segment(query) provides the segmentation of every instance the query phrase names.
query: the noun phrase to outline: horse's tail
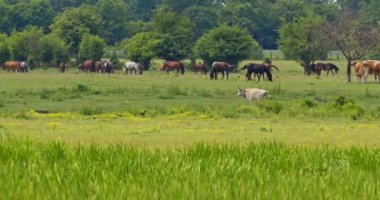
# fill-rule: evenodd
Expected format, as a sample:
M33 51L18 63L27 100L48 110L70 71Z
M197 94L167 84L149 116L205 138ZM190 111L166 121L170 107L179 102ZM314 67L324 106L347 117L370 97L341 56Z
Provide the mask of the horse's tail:
M270 64L270 67L272 67L276 69L276 71L280 71L279 70L275 65Z
M245 65L240 69L243 70L247 68L247 65Z

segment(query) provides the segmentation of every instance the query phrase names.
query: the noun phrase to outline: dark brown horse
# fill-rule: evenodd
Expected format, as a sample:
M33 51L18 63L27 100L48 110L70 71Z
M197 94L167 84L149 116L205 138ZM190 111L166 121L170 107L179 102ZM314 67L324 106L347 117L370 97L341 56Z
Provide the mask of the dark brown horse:
M181 74L184 74L185 70L184 69L184 64L182 62L178 61L166 61L162 67L163 72L164 71L167 71L168 75L170 70L177 70L178 75L179 74L181 70Z
M78 68L80 68L78 69L87 73L88 72L95 72L95 63L91 60L87 60L85 61L81 64L80 64Z
M59 72L64 73L66 71L67 65L65 63L61 62L61 64L60 62L58 66Z
M201 72L203 74L207 74L207 68L204 64L198 63L196 64L194 64L193 69L194 69L194 73L197 74L199 72Z
M96 61L95 64L95 71L98 73L105 73L105 65L104 67L105 61L103 61L99 60L101 61Z
M220 72L222 73L222 79L224 79L224 74L226 74L228 80L229 71L232 67L234 65L231 65L225 62L214 62L212 65L211 71L210 74L210 79L214 79L217 80L217 73Z
M245 65L240 69L242 70L247 68L246 77L248 80L252 80L251 75L254 74L254 78L256 76L258 79L259 82L262 75L264 80L264 73L266 73L268 81L272 81L272 74L268 65L269 64L263 64L249 63Z
M315 67L316 72L318 76L320 75L322 70L325 71L327 71L327 77L330 71L331 71L331 72L334 77L334 71L336 75L337 74L339 70L339 68L335 65L331 63L317 63Z

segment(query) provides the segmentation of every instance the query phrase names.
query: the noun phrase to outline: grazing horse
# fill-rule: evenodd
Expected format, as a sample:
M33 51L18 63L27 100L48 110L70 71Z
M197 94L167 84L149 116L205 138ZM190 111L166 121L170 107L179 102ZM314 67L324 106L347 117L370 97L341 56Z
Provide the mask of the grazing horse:
M95 63L91 60L87 60L85 61L81 64L80 64L78 68L80 68L78 69L87 73L88 72L94 72L96 71L95 67Z
M261 64L253 63L249 63L245 65L240 70L247 69L246 76L246 77L248 80L252 80L251 76L253 72L254 73L254 77L256 76L258 79L259 82L262 75L264 78L264 73L266 73L267 77L268 80L270 81L274 80L272 78L272 74L270 70L270 67L268 67L268 64Z
M96 73L104 73L105 71L104 63L107 61L105 61L99 60L101 61L96 61L95 64L95 69Z
M4 69L8 71L7 72L13 71L14 72L18 72L20 69L20 62L16 61L8 61L4 63Z
M59 72L64 73L66 70L67 66L68 65L62 62L60 64L59 62L58 68Z
M181 70L181 74L184 74L185 70L184 68L184 64L182 62L178 61L167 61L163 64L162 69L163 71L167 70L168 75L170 70L177 70L178 75Z
M139 74L142 75L143 73L143 66L139 63L138 63L131 61L127 61L123 67L124 70L127 75L130 71L131 75L134 71L135 75Z
M320 76L322 70L327 71L327 77L330 71L331 71L331 72L334 77L334 70L336 75L337 74L339 70L339 68L335 65L331 63L317 63L315 67L316 71L318 76Z
M193 69L194 69L194 73L197 74L199 72L204 73L202 74L207 74L207 68L204 64L198 63L196 64L194 64Z
M20 63L19 72L24 73L28 72L29 70L28 71L28 66L27 62L23 61Z
M226 72L227 79L228 81L229 72L233 65L231 65L225 62L214 62L212 65L211 71L210 73L210 77L211 81L213 79L217 80L217 73L220 72L222 73L222 79L224 79L224 75Z
M104 72L110 74L110 73L114 73L114 68L112 63L107 61L105 61L103 65L104 65Z

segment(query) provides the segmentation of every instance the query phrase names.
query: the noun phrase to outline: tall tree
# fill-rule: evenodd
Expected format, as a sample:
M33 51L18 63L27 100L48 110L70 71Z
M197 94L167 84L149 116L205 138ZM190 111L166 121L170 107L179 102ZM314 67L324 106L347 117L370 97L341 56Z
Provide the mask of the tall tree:
M97 8L104 21L104 30L102 34L103 38L107 41L108 44L113 44L118 41L120 41L125 38L127 30L127 22L129 18L129 7L121 0L99 0L96 5Z
M184 58L190 54L193 45L194 31L193 32L194 27L193 23L187 18L183 16L175 14L174 12L159 9L154 18L153 25L154 31L160 34L162 39L158 53L158 57L162 58L166 60L180 60Z
M93 11L97 9L92 6L88 6L84 5L86 6L81 6L77 8L71 8L66 10L55 18L53 24L50 26L54 34L56 34L69 46L71 53L76 54L78 53L79 47L80 42L84 35L89 34L97 35L101 35L103 30L103 22L104 24L102 17L97 13Z
M127 57L133 61L142 63L145 67L145 68L149 68L150 66L151 59L153 59L158 53L159 47L162 42L162 39L158 33L154 32L143 32L135 35L130 39L127 42L125 48L125 52L127 53Z
M60 62L65 62L69 61L69 54L67 46L64 43L59 37L54 34L46 34L48 35L44 35L41 39L41 61L45 63L53 64L57 66Z
M21 30L25 28L27 26L35 26L42 27L46 33L47 30L48 32L48 28L50 24L51 24L55 14L48 1L49 0L29 0L31 1L24 2L20 2L12 6L12 12L13 14L12 19L13 23L15 26L16 30Z
M329 38L336 46L342 53L345 57L347 62L347 82L350 83L351 81L351 66L353 60L359 59L368 54L378 45L380 41L379 26L369 26L362 22L361 16L357 11L347 10L343 10L341 14L336 21L332 22L327 22L322 30L325 30L326 34Z
M30 64L35 66L40 64L41 58L41 47L40 40L43 35L43 30L40 28L31 26L26 28L23 31L19 32L15 32L10 36L11 51L13 59L18 60L25 60L29 62Z
M0 32L0 65L8 60L10 60L11 56L8 42L8 38L5 34L1 34Z
M305 75L310 75L311 72L308 66L316 60L320 58L327 53L329 47L325 35L320 28L324 22L324 18L318 15L310 14L308 16L296 18L298 19L293 22L289 23L283 22L283 23L279 30L279 48L284 52L286 56L290 58L298 61L304 68Z
M260 50L258 43L244 30L238 27L234 26L231 27L223 25L222 26L215 28L211 30L207 33L202 36L197 42L194 48L195 53L208 65L215 61L223 61L228 62L232 64L237 64L241 60L249 58L255 50Z
M106 45L105 41L101 38L99 36L95 35L85 34L87 35L84 35L80 44L79 51L79 61L83 61L87 59L98 60L100 60L104 54Z

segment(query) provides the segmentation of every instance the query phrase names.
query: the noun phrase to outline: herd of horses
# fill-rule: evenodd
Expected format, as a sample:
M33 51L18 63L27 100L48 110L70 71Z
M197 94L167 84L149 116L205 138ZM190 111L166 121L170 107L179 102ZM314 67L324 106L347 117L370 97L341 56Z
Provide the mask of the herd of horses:
M252 80L257 79L258 81L262 80L273 81L272 70L280 71L276 66L269 63L247 63L239 70L246 70L245 76L247 80ZM210 69L203 63L197 63L192 66L192 68L195 74L201 73L205 75L209 74L211 80L217 80L220 72L222 75L222 79L226 78L228 80L230 72L236 70L236 66L225 62L213 62ZM367 83L369 75L373 74L375 78L375 82L380 82L380 61L374 60L365 60L365 61L352 62L356 76L356 82ZM111 62L103 60L96 61L90 60L86 60L78 65L78 69L83 72L109 73L107 74L114 73L114 67ZM326 71L327 77L331 71L332 76L338 73L339 69L335 64L329 63L312 63L305 70L305 75L308 73L314 74L320 76L322 71ZM24 61L6 61L3 65L4 70L8 72L14 72L25 73L29 71L28 63ZM159 70L169 73L169 71L177 71L178 74L185 74L185 65L180 61L165 61ZM124 74L143 74L144 66L140 63L131 61L127 61L122 67ZM63 73L68 69L68 65L62 62L57 65L59 72Z
M27 63L28 62L22 61L6 61L4 64L4 69L8 71L9 72L14 72L25 73L29 71L29 67Z

